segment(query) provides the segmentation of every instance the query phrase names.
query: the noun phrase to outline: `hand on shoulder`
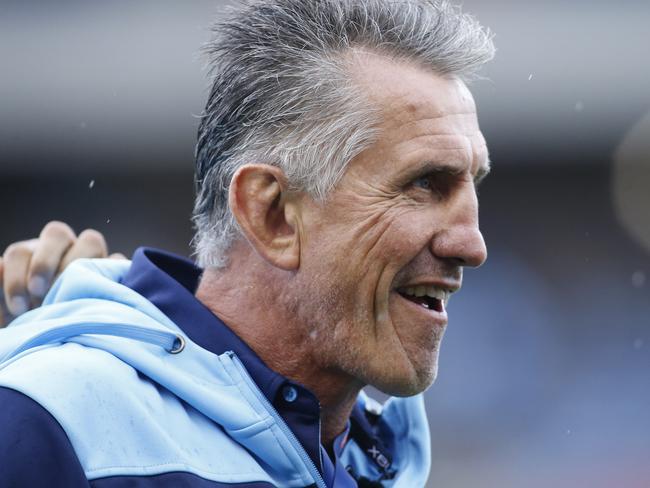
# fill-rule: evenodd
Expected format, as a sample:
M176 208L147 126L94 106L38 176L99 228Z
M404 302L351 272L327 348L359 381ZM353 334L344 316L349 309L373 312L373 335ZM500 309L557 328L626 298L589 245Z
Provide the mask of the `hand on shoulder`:
M77 236L69 225L58 221L50 221L42 230L39 237L10 244L0 258L0 327L6 326L14 317L40 305L44 297L58 275L73 261L80 258L108 258L108 248L104 236L96 230L86 229ZM120 254L112 254L111 258L125 258Z

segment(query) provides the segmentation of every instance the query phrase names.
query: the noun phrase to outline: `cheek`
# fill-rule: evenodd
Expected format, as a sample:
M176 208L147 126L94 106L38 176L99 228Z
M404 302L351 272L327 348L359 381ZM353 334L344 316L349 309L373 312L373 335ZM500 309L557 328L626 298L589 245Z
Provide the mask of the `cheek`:
M400 212L399 215L391 220L390 225L385 228L378 239L378 247L384 255L389 257L393 260L402 257L409 260L422 250L431 240L435 231L435 221L434 212L430 210L423 210L414 208Z
M403 203L361 206L361 201L357 205L348 207L347 212L332 212L316 227L310 229L302 246L301 273L310 283L310 288L319 290L318 296L328 296L327 303L337 301L346 308L346 298L360 306L370 306L378 282L385 281L384 285L389 286L395 274L416 256L430 241L432 234L433 210L417 205Z

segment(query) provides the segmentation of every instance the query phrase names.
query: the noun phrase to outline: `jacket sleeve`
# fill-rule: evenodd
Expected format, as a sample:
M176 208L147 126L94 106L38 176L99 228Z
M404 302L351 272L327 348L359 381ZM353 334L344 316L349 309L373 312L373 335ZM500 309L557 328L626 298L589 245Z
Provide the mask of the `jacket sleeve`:
M42 487L63 486L73 488L87 488L89 485L79 460L64 430L52 415L32 399L12 389L0 387L0 487L29 487L38 488Z

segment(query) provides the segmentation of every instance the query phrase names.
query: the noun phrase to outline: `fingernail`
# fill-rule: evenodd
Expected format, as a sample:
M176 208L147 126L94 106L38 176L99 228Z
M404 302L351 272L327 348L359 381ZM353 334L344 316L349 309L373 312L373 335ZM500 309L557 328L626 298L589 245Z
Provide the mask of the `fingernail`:
M41 297L45 296L47 289L47 283L44 277L36 275L29 280L28 287L29 292L34 296Z
M15 316L20 315L24 313L28 310L29 306L27 299L23 296L16 296L11 298L8 304L8 308L11 314Z

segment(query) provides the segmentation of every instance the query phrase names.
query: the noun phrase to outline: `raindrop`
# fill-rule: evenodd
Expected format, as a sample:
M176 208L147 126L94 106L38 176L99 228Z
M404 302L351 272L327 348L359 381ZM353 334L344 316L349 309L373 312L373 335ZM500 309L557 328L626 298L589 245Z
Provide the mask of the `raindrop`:
M636 338L633 343L633 347L635 350L639 350L643 347L644 343L644 340L640 338Z
M576 102L576 103L574 108L576 112L582 112L584 109L584 103L581 101Z
M632 285L636 288L640 288L644 286L646 281L646 277L645 272L641 270L636 270L632 275Z
M90 181L88 187L89 189L93 189L95 184L95 180L93 179L91 180Z
M532 80L533 76L532 72L530 75L529 73L528 80L528 81Z
M111 219L109 219L111 218L107 219L106 223L109 224L111 223Z

